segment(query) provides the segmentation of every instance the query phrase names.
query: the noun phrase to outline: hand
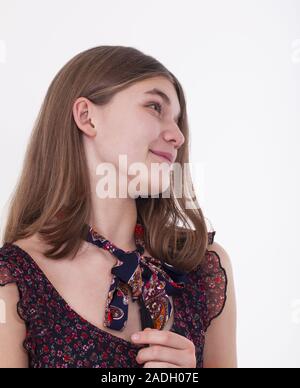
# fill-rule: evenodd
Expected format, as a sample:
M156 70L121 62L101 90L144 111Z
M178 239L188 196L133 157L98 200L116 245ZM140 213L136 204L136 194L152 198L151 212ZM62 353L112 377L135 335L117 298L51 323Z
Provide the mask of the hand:
M149 344L151 346L140 349L137 355L136 359L139 364L144 364L143 368L196 368L196 360L195 347L192 341L176 333L169 331L165 331L147 328L145 330L137 333L140 337L139 339L132 341L136 344Z

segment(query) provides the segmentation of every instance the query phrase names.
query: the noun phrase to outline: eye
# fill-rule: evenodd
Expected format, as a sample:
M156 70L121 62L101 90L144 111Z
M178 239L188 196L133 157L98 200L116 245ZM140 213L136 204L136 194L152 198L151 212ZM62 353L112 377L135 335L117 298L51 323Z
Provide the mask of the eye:
M161 113L162 109L162 105L159 103L155 102L151 102L148 106L148 107L151 106L155 106L159 108L159 113Z

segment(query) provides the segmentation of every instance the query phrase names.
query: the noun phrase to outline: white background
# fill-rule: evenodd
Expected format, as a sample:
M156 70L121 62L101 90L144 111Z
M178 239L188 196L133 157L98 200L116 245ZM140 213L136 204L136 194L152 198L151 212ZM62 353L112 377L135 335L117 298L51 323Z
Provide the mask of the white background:
M191 131L191 162L204 165L204 176L196 182L204 212L217 232L216 239L228 252L233 263L238 305L238 354L240 367L300 367L300 257L298 244L300 211L299 95L300 91L300 0L192 0L182 1L170 0L82 1L66 0L62 1L0 0L0 129L1 137L0 160L1 187L0 194L1 226L4 221L6 205L17 179L32 126L48 86L59 69L74 55L89 48L103 44L132 46L155 57L177 75L185 91Z

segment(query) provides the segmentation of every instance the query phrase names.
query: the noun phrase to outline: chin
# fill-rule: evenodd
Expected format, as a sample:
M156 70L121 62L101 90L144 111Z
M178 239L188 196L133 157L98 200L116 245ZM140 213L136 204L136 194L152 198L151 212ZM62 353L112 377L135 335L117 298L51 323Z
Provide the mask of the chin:
M161 181L159 184L153 183L152 186L150 182L149 185L149 196L158 196L158 195L163 193L166 192L167 197L170 197L170 194L168 194L170 185L170 183L171 182L167 181L163 184Z

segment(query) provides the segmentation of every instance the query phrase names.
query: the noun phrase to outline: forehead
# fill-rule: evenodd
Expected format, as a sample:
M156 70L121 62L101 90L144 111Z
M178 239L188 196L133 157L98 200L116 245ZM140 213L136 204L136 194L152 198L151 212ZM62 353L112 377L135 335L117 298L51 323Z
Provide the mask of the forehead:
M146 79L139 81L132 85L132 88L136 90L137 91L142 91L148 89L155 88L159 88L163 89L171 95L170 97L175 97L176 95L176 91L173 84L167 78L160 76L162 77L154 77L147 79Z

